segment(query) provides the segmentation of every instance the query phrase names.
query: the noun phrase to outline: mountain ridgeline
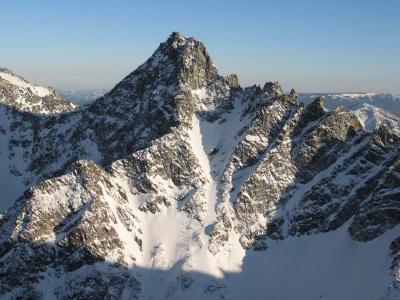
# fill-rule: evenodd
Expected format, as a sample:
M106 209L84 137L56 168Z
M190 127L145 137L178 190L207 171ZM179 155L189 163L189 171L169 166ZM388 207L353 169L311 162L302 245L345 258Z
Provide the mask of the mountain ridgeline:
M89 105L77 107L30 84L0 73L0 156L1 174L0 191L0 299L242 299L246 296L255 299L398 299L400 295L400 148L399 118L380 110L378 122L366 124L364 117L370 110L354 113L343 108L326 110L322 96L306 106L298 103L296 92L284 93L278 83L268 82L263 86L241 87L236 75L220 76L203 43L173 32L147 61L126 77L109 92Z

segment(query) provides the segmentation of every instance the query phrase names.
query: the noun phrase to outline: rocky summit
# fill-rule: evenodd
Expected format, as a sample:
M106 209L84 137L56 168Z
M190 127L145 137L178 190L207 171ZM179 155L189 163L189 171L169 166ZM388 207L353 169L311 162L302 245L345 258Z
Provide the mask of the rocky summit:
M400 119L380 109L379 120L370 118L371 105L356 113L342 108L326 110L322 96L306 106L298 101L296 92L285 93L277 82L268 82L261 86L241 87L236 75L220 76L203 43L173 32L147 61L126 77L109 92L89 105L78 107L63 100L53 90L34 85L5 69L0 69L0 299L355 299L400 299Z

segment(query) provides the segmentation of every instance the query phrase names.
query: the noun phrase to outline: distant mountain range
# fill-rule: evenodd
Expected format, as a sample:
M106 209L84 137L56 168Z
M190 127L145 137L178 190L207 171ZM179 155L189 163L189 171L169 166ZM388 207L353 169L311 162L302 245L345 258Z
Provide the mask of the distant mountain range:
M277 82L267 82L261 86L241 87L236 75L220 76L203 43L174 32L158 47L150 58L105 94L81 94L75 102L88 105L77 106L63 99L52 90L32 84L4 69L0 74L0 299L7 299L339 299L400 299L400 119L390 112L396 112L396 97L358 94L342 95L298 95L293 89L286 94ZM394 103L389 112L378 106ZM71 99L79 93L63 93Z
M354 110L358 109L362 107L366 104L372 105L376 107L381 108L398 116L400 116L400 96L396 95L389 94L367 93L299 93L299 101L307 104L311 103L316 97L324 96L325 105L327 108L334 109L340 106L346 107L347 109Z
M71 90L59 90L60 95L66 100L79 105L83 105L91 103L95 100L99 98L108 92L108 90L106 89L83 90L75 90L69 89Z

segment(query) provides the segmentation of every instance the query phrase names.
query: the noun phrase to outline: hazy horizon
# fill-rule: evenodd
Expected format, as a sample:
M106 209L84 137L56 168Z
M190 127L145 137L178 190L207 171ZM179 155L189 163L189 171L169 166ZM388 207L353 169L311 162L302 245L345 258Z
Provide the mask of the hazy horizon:
M34 3L26 0L16 1L3 1L0 5L0 24L4 29L0 66L8 68L32 82L62 90L80 90L109 89L144 62L169 35L173 31L178 31L188 37L193 36L204 43L222 75L236 73L242 85L262 84L268 81L279 81L285 90L293 88L302 93L374 92L400 94L400 20L397 16L400 6L400 1L337 1L329 3L318 1L297 2L293 1L249 1L245 4L234 1L203 1L201 5L182 1L134 3L127 1L110 2L106 1L81 1L55 2L46 0Z

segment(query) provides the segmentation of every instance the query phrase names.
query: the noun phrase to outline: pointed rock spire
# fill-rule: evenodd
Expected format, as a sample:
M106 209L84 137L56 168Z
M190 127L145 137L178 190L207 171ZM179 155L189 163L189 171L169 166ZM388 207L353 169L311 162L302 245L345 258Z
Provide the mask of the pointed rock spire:
M269 94L276 94L280 95L283 94L282 88L278 82L266 82L263 88L263 91Z

